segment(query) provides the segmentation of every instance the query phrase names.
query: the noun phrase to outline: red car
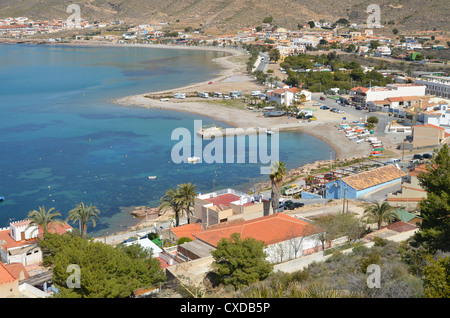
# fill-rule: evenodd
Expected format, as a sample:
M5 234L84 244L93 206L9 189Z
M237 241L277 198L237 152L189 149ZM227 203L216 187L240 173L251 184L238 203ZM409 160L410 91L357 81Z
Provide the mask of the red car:
M209 82L208 84L213 84L213 82Z
M326 100L326 97L322 96L321 95L320 100Z

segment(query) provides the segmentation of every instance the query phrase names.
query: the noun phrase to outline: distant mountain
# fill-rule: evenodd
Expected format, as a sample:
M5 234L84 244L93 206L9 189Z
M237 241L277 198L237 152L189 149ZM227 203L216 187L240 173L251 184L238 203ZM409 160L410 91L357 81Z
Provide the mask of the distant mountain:
M104 21L121 20L128 22L145 24L165 22L182 27L190 26L195 27L203 25L206 29L227 32L246 27L260 25L263 19L268 16L273 16L273 25L290 29L296 29L298 24L313 20L318 21L322 19L332 23L341 18L345 18L352 22L360 23L365 22L368 16L366 12L368 5L375 3L381 7L381 23L391 28L417 30L450 30L450 8L448 0L339 0L335 1L329 0L185 0L45 0L1 0L0 5L0 18L25 16L35 19L66 18L71 14L66 12L69 4L78 4L81 9L81 17L92 21L96 19Z

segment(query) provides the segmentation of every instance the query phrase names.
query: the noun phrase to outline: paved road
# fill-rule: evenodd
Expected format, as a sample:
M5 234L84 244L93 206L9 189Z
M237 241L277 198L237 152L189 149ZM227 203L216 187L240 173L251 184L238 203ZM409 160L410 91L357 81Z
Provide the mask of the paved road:
M115 234L107 235L100 237L94 238L94 241L99 241L103 242L107 244L114 244L112 245L118 244L129 238L134 237L141 237L149 233L154 233L159 232L161 228L166 229L170 228L171 221L165 221L163 222L159 222L149 226L143 229ZM187 224L187 220L186 217L180 217L180 225Z
M256 70L259 70L265 72L269 64L269 55L264 53L259 53L259 58L260 56L261 60ZM263 58L265 59L262 59Z

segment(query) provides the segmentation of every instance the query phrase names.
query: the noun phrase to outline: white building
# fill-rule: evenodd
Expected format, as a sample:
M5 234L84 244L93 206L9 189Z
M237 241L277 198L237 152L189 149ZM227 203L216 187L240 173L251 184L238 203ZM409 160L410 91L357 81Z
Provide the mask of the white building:
M352 99L355 103L367 106L369 102L385 100L389 98L401 97L414 96L425 96L426 92L426 86L422 84L389 84L384 87L372 87L368 88L364 87L358 87L352 88L351 93Z
M450 100L446 99L438 98L433 98L429 101L435 104L428 107L418 114L417 120L426 124L431 124L440 127L446 127L450 128Z
M450 98L450 77L427 75L429 76L424 76L415 80L415 83L417 84L426 85L426 95L434 95L439 97Z
M376 57L384 57L389 56L391 55L391 51L389 47L387 46L382 46L380 47L379 47L375 50L374 55Z
M4 263L21 263L24 265L35 264L42 261L42 253L40 249L37 245L38 237L42 237L43 233L42 228L38 228L38 226L32 225L30 220L11 222L9 227L0 229L0 261ZM62 224L54 223L50 223L48 231L52 233L57 233L61 234L71 230L71 226L66 223Z
M160 247L147 238L142 238L144 239L139 239L134 241L125 243L126 246L135 245L135 244L140 246L149 251L150 251L153 257L159 257L160 255L163 251Z
M311 101L312 93L308 91L304 90L300 90L295 87L289 88L285 87L278 89L266 92L267 99L269 102L273 101L280 105L285 105L289 107L296 101L302 101L302 96L304 101Z

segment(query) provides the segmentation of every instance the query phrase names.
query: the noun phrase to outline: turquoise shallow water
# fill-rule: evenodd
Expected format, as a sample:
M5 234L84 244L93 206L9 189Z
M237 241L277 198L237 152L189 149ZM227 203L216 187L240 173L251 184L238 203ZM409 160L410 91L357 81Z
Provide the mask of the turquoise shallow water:
M103 47L99 48L83 47L0 45L0 195L7 199L0 203L0 226L7 226L9 219L20 220L26 217L29 211L43 205L48 208L54 207L66 217L69 210L81 201L96 205L101 212L97 227L87 229L93 235L120 230L134 222L127 213L120 212L120 207L147 205L156 206L167 189L183 182L196 183L200 192L211 192L213 178L217 189L230 187L247 192L256 182L265 181L267 177L260 174L260 164L174 164L171 159L171 150L178 141L171 139L172 130L181 127L189 129L193 135L194 120L202 120L203 124L214 124L224 127L228 126L205 117L190 114L115 105L110 100L129 95L178 87L212 78L221 70L212 62L213 58L224 56L224 53L209 51ZM331 148L317 138L298 132L280 133L280 158L291 168L315 161L329 158ZM149 180L148 175L157 175L157 180Z

